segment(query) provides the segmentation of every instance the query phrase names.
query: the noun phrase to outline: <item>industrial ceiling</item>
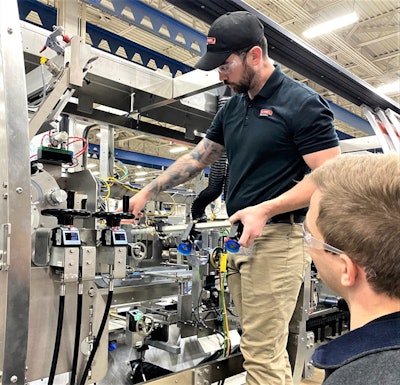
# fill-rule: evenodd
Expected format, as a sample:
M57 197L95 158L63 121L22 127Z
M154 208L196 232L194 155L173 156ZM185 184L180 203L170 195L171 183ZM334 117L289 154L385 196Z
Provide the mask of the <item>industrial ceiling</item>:
M262 14L301 40L308 46L323 55L372 87L376 87L400 80L400 4L397 0L249 0L246 4ZM151 18L145 16L139 20L134 4L141 2L129 0L98 0L80 2L80 16L83 21L91 24L164 55L192 68L200 56L200 48L194 45L188 49L182 43L183 35L179 34L174 38L163 23L157 31ZM156 10L167 19L172 19L184 24L205 36L209 28L209 20L203 15L206 7L213 8L216 13L230 10L230 2L226 0L217 1L151 0L142 0L143 4ZM144 135L138 131L116 130L116 147L172 159L176 157L168 152L171 143L154 135ZM353 103L315 81L288 67L283 65L284 71L290 76L310 86L330 101L357 116L363 117L360 106ZM359 21L352 25L313 39L305 39L301 33L315 24L355 11L359 17ZM336 125L339 130L356 138L367 136L366 132L337 120ZM395 103L400 103L400 89L388 96ZM52 0L39 0L43 4L56 8L61 3ZM171 127L165 122L157 121L160 126L180 130L180 127ZM27 19L40 24L32 13ZM150 61L147 66L156 69L156 62ZM108 50L107 43L101 43L100 48ZM136 56L127 59L140 62L140 58ZM116 52L124 58L125 52ZM91 140L97 141L94 135ZM86 42L91 43L88 36Z

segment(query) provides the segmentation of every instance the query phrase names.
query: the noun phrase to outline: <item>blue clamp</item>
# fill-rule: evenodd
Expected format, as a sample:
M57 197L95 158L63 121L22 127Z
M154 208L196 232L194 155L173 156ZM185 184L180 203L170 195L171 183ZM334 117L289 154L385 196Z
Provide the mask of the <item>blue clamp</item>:
M238 239L239 239L242 233L243 229L243 224L240 222L235 222L231 227L230 233L229 235L229 239L225 244L225 248L228 252L233 253L238 253L240 248L240 244L238 243Z
M179 252L182 254L187 256L191 254L192 250L192 244L188 241L187 241L180 243L177 247L178 252Z
M234 239L230 239L225 243L225 247L227 251L231 253L235 253L239 252L240 246L240 244Z

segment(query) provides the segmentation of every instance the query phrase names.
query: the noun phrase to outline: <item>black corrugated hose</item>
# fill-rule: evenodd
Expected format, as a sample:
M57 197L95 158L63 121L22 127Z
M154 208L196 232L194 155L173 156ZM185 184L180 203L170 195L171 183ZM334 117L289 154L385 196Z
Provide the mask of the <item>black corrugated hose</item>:
M93 362L96 353L100 343L101 339L108 317L112 301L113 293L113 280L114 279L110 278L110 285L105 309L99 330L94 342L92 351L86 364L80 383L80 385L84 385Z
M210 169L208 186L197 195L192 204L191 210L192 220L205 219L205 210L208 204L209 204L219 197L222 192L226 193L226 188L228 180L229 169L226 152L218 160L211 165ZM221 109L231 97L230 95L223 95L218 98L217 110Z
M65 296L65 284L62 280L60 289L59 308L57 325L56 336L53 354L50 372L49 376L48 385L53 385L54 380L55 376L58 359L59 351L60 350L62 330L64 314Z
M202 190L194 200L192 204L191 211L192 219L197 220L203 218L205 215L205 210L208 204L217 199L222 192L224 185L226 182L226 177L228 165L227 164L227 157L225 152L224 155L211 165L210 170L209 176L208 185L204 190Z

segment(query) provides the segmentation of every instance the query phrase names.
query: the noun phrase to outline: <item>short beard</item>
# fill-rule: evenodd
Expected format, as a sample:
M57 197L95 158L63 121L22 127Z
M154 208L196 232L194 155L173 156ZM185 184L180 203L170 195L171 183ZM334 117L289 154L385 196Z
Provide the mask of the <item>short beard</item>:
M237 83L224 83L228 85L229 85L234 92L239 94L243 93L247 93L250 89L252 85L253 80L255 76L255 72L253 68L247 66L246 62L244 62L242 79Z

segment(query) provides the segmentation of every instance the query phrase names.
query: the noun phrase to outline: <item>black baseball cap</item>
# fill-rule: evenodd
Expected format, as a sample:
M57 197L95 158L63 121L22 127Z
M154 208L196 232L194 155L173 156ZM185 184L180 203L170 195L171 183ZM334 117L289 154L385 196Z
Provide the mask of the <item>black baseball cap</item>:
M216 68L223 64L229 56L233 53L241 51L247 48L249 49L260 41L264 36L264 27L257 17L246 11L228 12L216 19L211 26L207 38L207 51L203 57L198 61L195 67L199 69L208 71Z

